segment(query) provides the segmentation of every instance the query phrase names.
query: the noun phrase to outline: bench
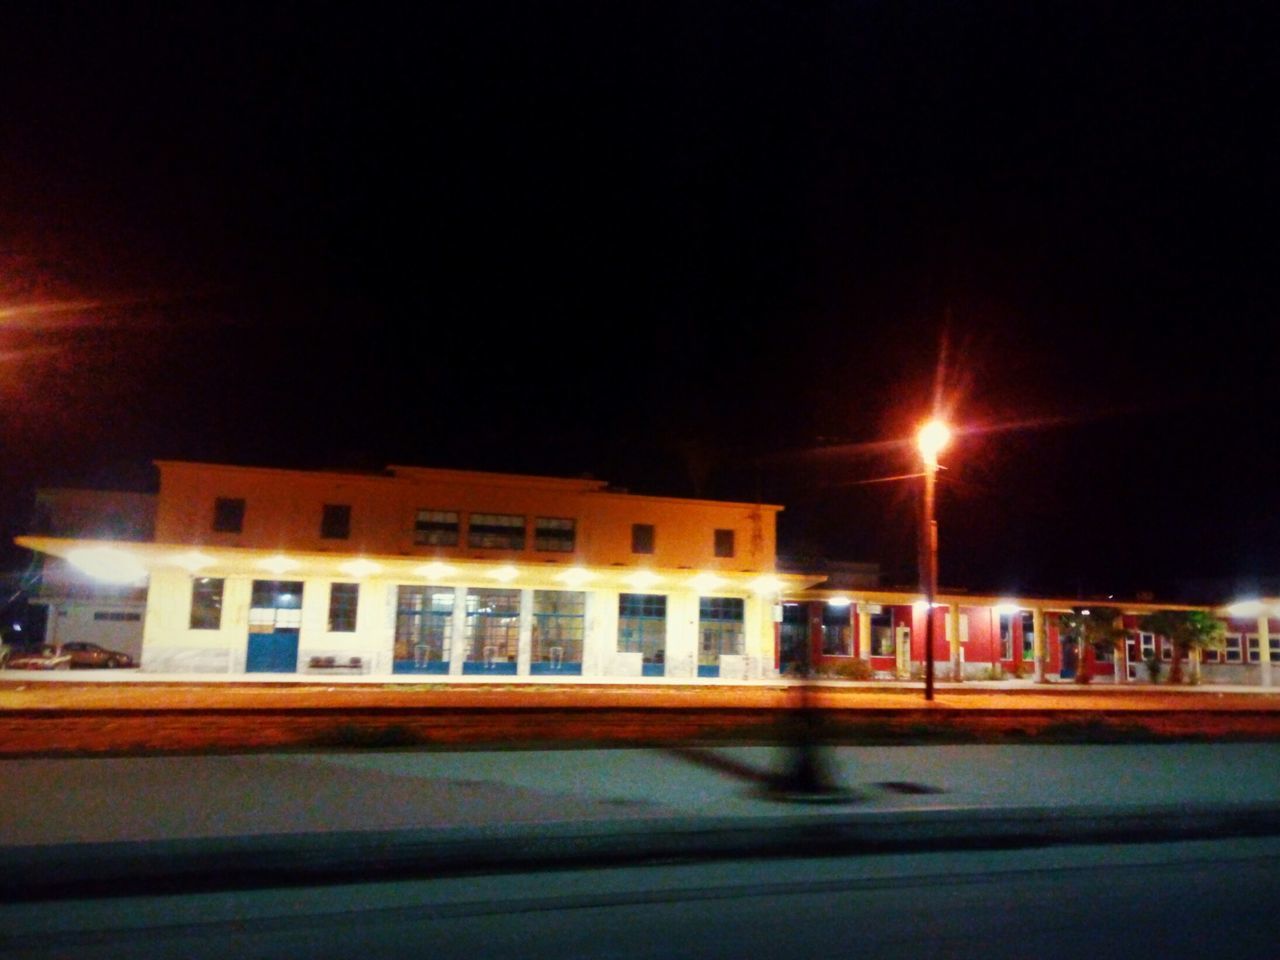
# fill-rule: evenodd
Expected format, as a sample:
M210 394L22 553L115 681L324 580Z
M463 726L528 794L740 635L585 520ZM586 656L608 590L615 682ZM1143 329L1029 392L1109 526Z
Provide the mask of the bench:
M342 657L328 656L310 656L306 671L331 672L340 671L350 673L364 673L364 659L359 656Z

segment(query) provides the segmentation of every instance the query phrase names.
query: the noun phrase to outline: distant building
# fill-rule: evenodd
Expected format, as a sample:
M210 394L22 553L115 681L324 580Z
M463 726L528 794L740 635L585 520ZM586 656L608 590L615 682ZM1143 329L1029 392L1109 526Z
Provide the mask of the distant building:
M128 654L136 660L141 656L147 595L147 585L110 585L97 580L56 555L43 555L37 586L29 598L30 605L46 608L44 636L31 639L51 644L88 641ZM155 495L145 493L52 488L37 490L32 521L33 533L63 539L142 543L153 539L156 503Z

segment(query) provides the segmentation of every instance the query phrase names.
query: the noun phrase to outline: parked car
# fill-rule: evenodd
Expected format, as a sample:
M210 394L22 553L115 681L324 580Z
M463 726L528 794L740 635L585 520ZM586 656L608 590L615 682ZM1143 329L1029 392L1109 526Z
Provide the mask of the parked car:
M64 652L52 645L44 645L27 649L13 649L6 665L6 669L51 670L71 669L72 655Z
M61 652L70 655L72 668L122 668L135 666L133 658L125 653L104 648L93 642L67 642L61 646Z

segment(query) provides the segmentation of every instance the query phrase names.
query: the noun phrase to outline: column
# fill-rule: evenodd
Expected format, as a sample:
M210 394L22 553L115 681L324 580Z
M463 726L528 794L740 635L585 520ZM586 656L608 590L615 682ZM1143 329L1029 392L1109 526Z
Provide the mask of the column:
M520 608L518 632L517 667L517 675L526 676L530 674L532 649L533 601L533 589L522 589L520 593Z
M619 610L619 592L614 590L593 590L586 593L584 614L585 618L583 656L583 676L603 677L609 675L609 666L617 649L618 614Z
M859 654L862 660L869 662L871 655L871 616L868 604L860 601L857 605L857 637L859 648Z
M948 606L945 621L945 631L951 665L951 682L963 682L963 668L961 652L960 619L960 606L958 602L953 602Z
M666 664L665 677L697 677L699 596L692 591L680 590L668 594L665 657Z
M1034 637L1033 642L1034 672L1033 676L1034 682L1041 683L1045 682L1045 655L1047 647L1046 623L1043 609L1039 607L1032 607Z
M1259 649L1260 682L1263 687L1272 687L1272 667L1270 657L1269 619L1268 614L1264 613L1258 617L1257 626Z
M460 676L463 672L463 663L466 658L465 639L466 609L466 587L457 586L454 593L454 604L449 627L449 676Z

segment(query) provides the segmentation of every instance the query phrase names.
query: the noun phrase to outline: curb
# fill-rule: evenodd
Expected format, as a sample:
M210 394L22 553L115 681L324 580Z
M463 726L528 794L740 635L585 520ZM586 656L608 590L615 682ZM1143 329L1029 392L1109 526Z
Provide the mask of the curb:
M0 899L14 902L401 880L574 868L597 868L749 858L758 859L1043 847L1058 845L1166 842L1280 835L1280 804L1263 804L1112 807L937 808L928 810L848 812L774 817L536 824L464 829L295 834L0 848Z

